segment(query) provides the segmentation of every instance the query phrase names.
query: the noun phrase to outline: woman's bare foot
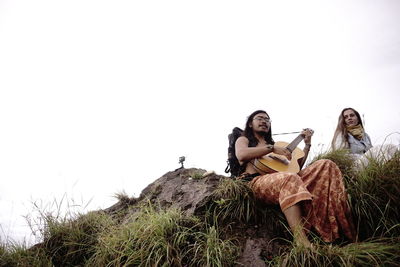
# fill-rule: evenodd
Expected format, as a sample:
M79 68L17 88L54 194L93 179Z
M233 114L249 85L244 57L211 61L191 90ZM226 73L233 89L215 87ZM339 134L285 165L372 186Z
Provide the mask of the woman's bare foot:
M301 237L297 237L297 239L295 236L294 242L296 246L301 247L307 248L309 249L313 249L314 247L312 243L306 238Z
M294 239L294 241L297 246L301 246L307 248L311 248L313 247L311 243L308 239L306 235L302 220L300 206L297 204L290 207L283 211L283 212L287 219L289 225L292 231Z
M312 244L307 237L304 231L303 227L300 226L302 225L297 225L299 226L294 227L292 231L293 231L293 236L295 245L300 247L309 248L313 248L313 246Z

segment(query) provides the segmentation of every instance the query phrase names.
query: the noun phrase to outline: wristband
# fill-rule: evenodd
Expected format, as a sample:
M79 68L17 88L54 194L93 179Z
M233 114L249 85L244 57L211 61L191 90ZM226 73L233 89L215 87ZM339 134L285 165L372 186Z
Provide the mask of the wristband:
M269 145L268 143L267 148L271 150L269 151L272 152L274 151L274 146L270 144Z

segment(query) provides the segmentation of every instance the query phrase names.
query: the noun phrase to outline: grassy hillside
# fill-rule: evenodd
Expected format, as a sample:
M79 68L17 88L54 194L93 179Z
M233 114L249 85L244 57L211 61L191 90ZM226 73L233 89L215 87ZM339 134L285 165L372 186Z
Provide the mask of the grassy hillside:
M312 236L315 246L313 250L296 247L292 243L283 214L275 207L269 207L256 201L246 183L228 178L221 179L217 187L204 205L204 209L194 215L187 215L182 210L165 206L147 199L140 201L131 201L128 196L118 195L120 203L125 203L125 208L111 214L103 211L99 211L62 217L47 213L42 213L43 227L39 230L43 241L30 249L23 245L10 242L0 244L0 266L235 266L243 249L245 237L250 226L256 230L262 225L266 231L275 235L271 242L271 250L263 252L261 260L268 266L400 266L400 156L399 152L389 161L371 159L365 168L357 169L352 158L342 150L319 155L316 159L327 158L337 163L344 176L358 232L358 242L349 244L345 239L331 244L326 244L316 236ZM192 179L202 179L201 175L194 173Z

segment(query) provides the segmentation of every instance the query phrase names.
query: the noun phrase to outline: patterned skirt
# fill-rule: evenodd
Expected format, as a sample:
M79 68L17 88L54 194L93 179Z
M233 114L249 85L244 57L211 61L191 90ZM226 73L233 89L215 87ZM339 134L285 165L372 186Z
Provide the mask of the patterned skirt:
M320 235L325 242L331 242L338 238L342 232L350 241L355 241L356 234L349 205L347 201L347 195L345 189L341 172L335 163L329 160L318 160L301 171L297 174L279 172L255 177L250 183L250 185L256 197L269 204L279 204L283 211L292 206L299 203L301 207L304 219L306 229L314 228Z

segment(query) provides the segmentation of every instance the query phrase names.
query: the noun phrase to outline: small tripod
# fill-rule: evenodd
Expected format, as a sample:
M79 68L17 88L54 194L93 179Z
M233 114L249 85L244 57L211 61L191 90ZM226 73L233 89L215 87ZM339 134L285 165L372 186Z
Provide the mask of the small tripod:
M181 165L182 166L178 168L174 171L181 169L185 168L184 167L183 163L185 160L185 156L181 156L180 158L179 156L179 162Z

